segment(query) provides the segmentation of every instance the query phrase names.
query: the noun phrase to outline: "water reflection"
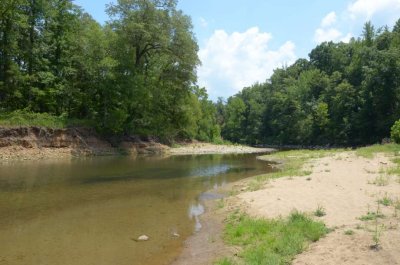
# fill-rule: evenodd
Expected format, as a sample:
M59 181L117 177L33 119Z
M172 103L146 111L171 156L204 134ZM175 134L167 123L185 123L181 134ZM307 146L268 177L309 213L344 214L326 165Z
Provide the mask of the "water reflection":
M0 255L0 263L16 265L45 264L72 264L76 265L107 264L145 264L150 265L167 264L179 250L183 240L202 227L198 216L205 212L201 200L218 199L217 195L207 192L224 184L254 175L264 173L271 169L265 162L257 161L254 155L206 155L163 158L102 157L64 161L54 161L24 162L1 164L0 169ZM130 240L143 234L150 236L151 240L142 245ZM172 236L179 233L180 237Z
M227 164L220 164L222 165L208 166L210 167L200 168L196 169L191 172L190 175L193 176L206 177L213 176L221 174L228 172L229 169L231 169L231 166Z
M199 203L198 204L194 204L190 206L189 211L189 217L192 221L194 218L195 223L195 227L194 227L196 232L200 231L200 230L202 227L199 217L200 215L204 214L205 208L204 210L204 206Z

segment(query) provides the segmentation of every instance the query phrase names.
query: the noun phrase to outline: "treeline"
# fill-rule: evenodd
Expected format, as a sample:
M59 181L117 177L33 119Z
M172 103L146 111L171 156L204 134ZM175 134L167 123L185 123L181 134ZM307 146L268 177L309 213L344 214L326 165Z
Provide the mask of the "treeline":
M169 140L179 138L195 138L206 141L214 141L220 138L220 130L215 119L215 106L207 97L206 91L196 86L196 68L200 63L197 55L198 46L194 37L190 18L177 9L177 0L121 0L107 7L108 21L102 26L70 0L0 0L0 113L12 113L17 110L32 113L45 113L65 118L94 121L98 130L108 135L123 134L133 134L141 136L153 136Z
M364 25L362 36L347 43L326 42L319 45L309 53L309 60L299 59L291 66L275 70L271 78L264 83L254 85L229 98L224 105L220 99L217 105L224 138L234 142L253 144L264 144L323 145L331 144L340 145L355 145L375 143L390 135L390 128L400 117L400 19L392 29L385 27L376 30L369 22Z

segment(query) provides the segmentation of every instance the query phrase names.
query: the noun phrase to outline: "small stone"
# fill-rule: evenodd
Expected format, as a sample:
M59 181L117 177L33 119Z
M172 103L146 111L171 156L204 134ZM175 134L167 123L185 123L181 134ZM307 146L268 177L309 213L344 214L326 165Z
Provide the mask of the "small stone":
M172 236L177 238L181 236L179 234L175 232L175 233L172 234Z
M148 241L149 239L149 237L145 235L142 235L138 237L137 241Z

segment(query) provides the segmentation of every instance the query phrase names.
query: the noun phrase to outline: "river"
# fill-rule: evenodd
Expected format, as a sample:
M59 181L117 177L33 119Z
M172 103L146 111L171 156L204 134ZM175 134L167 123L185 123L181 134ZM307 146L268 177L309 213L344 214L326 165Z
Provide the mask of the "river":
M184 240L201 228L198 216L204 211L200 199L210 196L207 192L230 182L270 171L271 167L265 162L256 160L256 155L212 155L132 158L128 157L103 157L83 158L68 160L0 163L0 265L71 265L134 265L138 264L155 265L171 263L181 250ZM150 241L142 242L134 241L141 235L150 236Z

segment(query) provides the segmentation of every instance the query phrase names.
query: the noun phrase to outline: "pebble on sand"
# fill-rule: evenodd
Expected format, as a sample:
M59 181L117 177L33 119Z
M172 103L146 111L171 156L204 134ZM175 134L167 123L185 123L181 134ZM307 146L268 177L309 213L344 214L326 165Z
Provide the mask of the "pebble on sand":
M142 235L138 237L137 241L148 241L149 239L150 238L146 235Z

